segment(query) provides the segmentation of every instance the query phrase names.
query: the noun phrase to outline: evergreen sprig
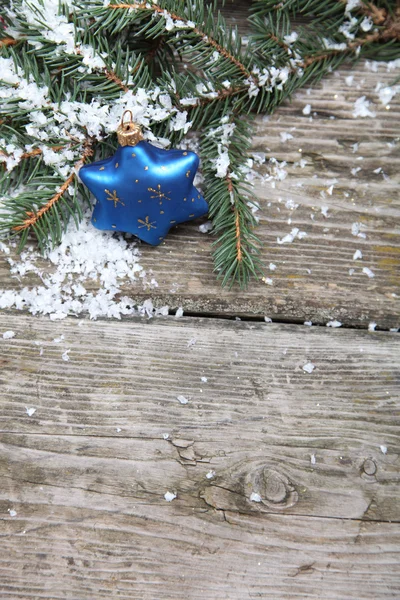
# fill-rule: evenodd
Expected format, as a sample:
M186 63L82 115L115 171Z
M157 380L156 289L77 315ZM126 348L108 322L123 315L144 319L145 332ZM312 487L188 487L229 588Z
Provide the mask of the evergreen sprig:
M259 243L255 234L257 203L247 180L252 112L272 112L300 86L319 79L346 60L355 61L362 56L391 61L399 57L400 11L388 0L349 2L345 0L256 0L251 5L248 19L252 30L245 45L235 28L228 26L218 9L217 2L171 0L119 2L115 0L15 0L7 3L4 13L5 29L0 34L0 158L7 167L0 176L0 230L20 235L21 248L33 232L42 249L60 242L69 218L81 219L82 199L89 201L89 194L76 177L80 166L92 157L104 157L116 147L115 128L123 109L138 105L147 138L179 143L189 129L200 131L200 151L205 179L205 190L216 239L214 251L215 267L223 285L235 283L246 286L251 276L260 275Z

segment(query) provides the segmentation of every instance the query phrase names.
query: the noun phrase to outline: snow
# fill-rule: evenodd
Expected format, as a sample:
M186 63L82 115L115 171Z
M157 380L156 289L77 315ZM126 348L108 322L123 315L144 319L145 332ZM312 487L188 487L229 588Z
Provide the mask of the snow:
M359 117L363 118L368 117L374 118L377 114L370 109L371 102L366 99L366 96L362 96L355 101L353 111L353 117L357 118Z
M52 321L62 320L66 318L67 316L67 314L60 311L56 311L58 312L52 313L49 316Z
M5 244L0 245L0 252L4 253L9 264L11 276L17 276L24 284L24 277L33 273L40 277L40 284L30 287L26 284L22 289L0 290L0 309L14 308L29 311L33 314L50 315L51 320L59 320L71 315L89 314L90 318L107 317L119 318L123 315L143 314L148 317L168 314L168 307L155 308L149 299L138 306L135 300L120 293L122 284L128 282L139 284L141 288L154 287L147 281L146 274L139 262L140 256L137 242L128 236L97 230L90 224L90 215L86 214L78 230L73 222L70 223L60 245L46 254L51 268L48 273L44 273L37 265L41 259L40 252L28 246L17 260L10 258L10 248ZM94 285L99 289L95 292L86 290ZM11 242L10 246L15 248L15 242Z
M302 367L302 368L304 371L310 374L312 373L315 368L315 365L313 363L309 362Z
M376 90L378 92L379 98L382 104L386 107L400 90L400 86L395 86L391 87L387 86L382 88L381 84L378 84Z
M213 225L211 221L208 221L204 223L198 226L200 227L198 228L200 232L205 234L212 230Z
M256 502L258 503L262 501L262 499L259 493L255 492L252 492L250 496L250 501L252 502Z
M283 37L284 43L290 46L292 44L298 39L298 35L296 32L292 32L290 35L286 35Z
M294 202L294 200L290 198L288 199L287 199L285 203L285 207L290 210L295 210L297 207L298 209L299 204Z
M63 361L67 361L66 362L70 360L69 353L71 350L69 349L65 351L62 355L62 356Z
M363 20L360 25L361 29L365 32L370 31L370 30L373 26L373 22L371 18L367 16L363 19Z
M282 90L289 78L290 72L290 68L287 66L279 68L271 66L263 69L261 73L258 70L254 69L253 72L258 78L259 84L264 87L268 92L272 92L274 88ZM291 60L292 68L295 69L302 64L301 58L296 58Z
M14 338L16 334L15 333L15 332L10 330L5 332L4 332L2 337L6 340L9 339Z
M178 395L177 398L180 404L184 405L188 403L189 401L186 397L182 395Z
M177 496L177 495L171 492L167 491L164 495L165 500L168 502L172 502Z
M10 58L6 58L0 57L0 66L1 78L3 82L12 85L18 84L20 79L17 74L15 70L15 66L13 60Z
M229 149L231 142L230 138L232 137L235 131L236 125L229 122L229 117L226 116L221 119L221 126L212 129L208 132L207 136L214 139L215 137L218 141L217 146L218 157L213 159L209 159L215 172L216 177L221 178L226 177L230 163L229 153Z
M375 275L371 269L367 267L364 267L362 270L362 272L368 276L370 278L374 278L375 276Z
M307 235L306 232L302 232L297 228L293 228L290 233L285 236L282 238L277 237L277 243L280 244L292 243L296 237L299 239L301 239Z
M65 336L63 335L59 336L61 337L55 338L54 337L53 342L56 343L61 343L65 338Z
M289 133L285 132L281 132L280 135L281 141L284 143L293 139L293 135L292 135Z
M342 324L341 322L336 320L332 320L332 321L327 322L326 326L329 327L334 328L338 328L342 326Z
M191 127L193 122L187 122L187 115L188 115L187 111L182 111L184 112L179 112L171 119L170 123L170 127L171 131L178 131L182 130L186 134Z
M366 234L360 231L363 224L356 222L352 224L351 232L353 236L361 237L362 238L366 238Z
M33 416L33 415L36 411L38 409L31 407L26 407L26 412L29 417Z
M361 0L348 0L346 1L345 14L349 14L352 10L361 6Z
M344 43L337 43L332 40L327 38L323 38L323 43L325 48L328 49L341 51L345 51L347 48L347 44L343 42Z

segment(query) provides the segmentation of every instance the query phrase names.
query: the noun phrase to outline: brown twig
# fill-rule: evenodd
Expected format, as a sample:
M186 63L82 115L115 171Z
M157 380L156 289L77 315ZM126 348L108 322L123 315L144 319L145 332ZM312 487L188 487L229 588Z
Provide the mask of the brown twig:
M247 79L252 76L243 64L224 48L216 41L198 28L189 28L215 49L218 53L226 58L238 68ZM142 2L140 3L135 3L131 4L125 3L112 4L108 5L108 9L131 9L152 11L159 14L164 15L165 10L155 4L149 6L147 2ZM185 19L180 16L170 12L169 15L172 19L187 23Z
M27 216L22 225L13 227L13 231L22 231L34 225L45 213L49 211L54 204L61 198L75 178L76 176L75 170L78 170L84 163L86 159L93 154L92 145L92 139L87 139L84 145L84 151L79 161L74 166L74 170L65 181L58 192L43 206L35 213L31 211L26 212Z
M326 59L334 55L342 54L348 52L353 52L367 44L382 41L387 41L393 39L400 40L400 15L396 16L395 18L387 17L384 29L377 30L361 38L356 38L348 43L345 49L341 50L335 49L328 50L327 52L314 56L305 57L301 65L302 68L306 68L315 63Z
M378 8L374 3L366 0L362 0L362 5L353 8L357 11L367 16L369 16L375 25L383 25L388 15L386 9L382 8ZM338 0L342 4L347 4L347 0Z
M239 212L236 207L235 212L236 216L235 217L236 239L236 255L238 262L242 262L241 236L240 221L240 217Z
M36 148L31 151L23 154L22 154L20 158L22 159L26 159L34 157L42 154L43 152L40 148ZM65 148L65 146L61 145L57 146L51 147L51 150L57 152ZM11 156L2 150L0 150L0 155L8 157Z
M235 226L236 248L236 258L239 263L241 262L243 257L242 253L241 232L240 214L235 204L232 208L235 214ZM232 180L230 176L231 175L227 175L225 179L227 184L228 191L231 196L234 192L234 188Z
M369 16L375 25L383 25L387 17L387 11L383 8L379 8L371 2L364 2L365 6L359 8L368 16Z
M0 39L0 46L10 46L14 45L19 41L15 39L10 37L8 37L6 38Z
M269 34L268 34L270 38L271 39L276 42L279 46L287 52L290 49L288 45L287 45L279 38L275 35L276 34L271 33Z
M129 91L129 87L125 85L119 77L114 72L109 70L105 67L104 72L107 79L114 82L115 83L125 92Z

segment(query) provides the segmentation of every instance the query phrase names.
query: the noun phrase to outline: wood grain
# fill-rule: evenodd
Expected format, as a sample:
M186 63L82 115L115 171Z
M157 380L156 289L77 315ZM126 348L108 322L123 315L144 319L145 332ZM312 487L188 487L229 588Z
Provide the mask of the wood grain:
M398 473L399 439L399 336L395 334L197 318L106 321L67 319L61 322L13 313L0 315L0 331L13 330L17 336L5 341L0 335L0 412L0 513L1 517L0 594L4 598L89 600L99 598L213 600L255 598L375 599L398 597L400 591ZM316 369L309 375L301 367L310 360ZM168 490L178 496L169 505L163 497ZM177 401L180 393L190 400L185 406ZM260 502L250 500L252 492L260 495ZM30 418L25 407L37 409ZM71 360L61 360L67 349ZM64 334L62 343L52 341Z
M75 493L64 492L62 499L48 504L45 498L58 490L42 491L42 501L21 504L16 518L10 518L2 523L2 575L0 587L4 599L74 599L85 600L119 598L130 600L239 600L258 598L266 599L369 600L399 598L399 525L383 523L274 515L261 519L256 516L239 515L210 509L186 510L178 500L158 506L126 500L123 508L114 505L114 496L97 496L97 509L86 508L84 495L74 507Z
M59 322L15 312L1 312L0 321L0 597L6 600L91 600L116 598L132 600L242 600L250 599L377 600L400 597L399 412L399 335L392 333L203 318L130 319L117 322L69 318ZM355 100L364 94L377 104L376 83L388 84L396 77L382 68L373 73L361 63L351 71L344 68L311 91L303 90L268 119L257 118L253 150L286 162L287 177L274 187L264 177L272 166L259 166L255 186L261 203L260 235L264 243L263 258L273 286L258 282L244 292L221 290L212 273L211 236L201 234L193 224L174 229L161 248L142 247L142 263L158 282L156 290L129 285L122 291L140 302L146 299L204 315L268 316L281 321L324 323L335 318L352 327L363 328L373 319L381 329L399 327L400 240L399 235L399 103L395 97L388 110L376 104L376 119L354 120L351 113ZM32 273L20 280L10 276L6 257L0 255L0 289L40 284ZM225 9L245 34L243 1ZM276 243L296 226L308 236L289 245ZM352 236L352 223L359 223L366 238ZM316 367L310 375L301 368L310 360ZM301 112L306 104L312 104L312 120ZM163 498L167 490L177 495L170 504ZM365 265L376 274L371 280L361 270ZM1 333L13 329L15 338L4 340ZM363 254L362 262L351 259L358 248ZM282 143L282 132L292 133L293 139ZM344 81L349 73L355 77L351 87ZM178 395L186 396L188 404L179 404ZM278 267L269 273L270 261Z
M259 234L263 244L262 255L267 275L273 282L272 286L256 281L246 291L221 289L214 276L211 253L213 237L199 232L196 224L183 225L172 231L163 245L157 248L141 245L141 263L157 282L159 287L149 290L140 283L124 286L123 293L138 302L151 297L156 305L182 306L190 313L269 316L279 321L325 323L334 318L350 326L365 327L373 320L383 329L400 327L400 233L398 224L400 216L399 95L394 98L388 111L379 101L375 89L378 83L388 85L394 80L397 72L387 72L383 65L374 73L361 62L352 71L344 68L325 79L308 94L308 90L299 91L291 103L284 104L268 120L257 118L253 150L286 162L287 177L273 188L270 182L256 178L255 187L261 205ZM0 289L18 288L41 283L39 278L31 274L19 281L10 275L5 255L0 255ZM376 118L355 119L351 116L355 100L364 95L374 103ZM308 235L289 244L277 244L277 238L284 238L295 226ZM359 223L366 239L352 235L352 223ZM293 139L283 144L279 135L284 132L292 133ZM312 120L301 112L306 104L312 105ZM353 257L355 250L362 250L363 260L354 261ZM370 268L376 277L370 279L362 270L364 266ZM352 87L347 86L345 78L351 74L354 78ZM269 168L262 166L257 168L260 175L265 175ZM303 169L298 165L300 157L308 162ZM276 264L276 270L269 273L268 264ZM96 289L96 283L88 282L87 289ZM355 168L362 168L354 176L350 171ZM353 152L354 143L359 143L358 152ZM293 211L288 201L299 205ZM332 195L327 192L334 181ZM43 262L43 271L50 266ZM374 173L380 166L382 173Z

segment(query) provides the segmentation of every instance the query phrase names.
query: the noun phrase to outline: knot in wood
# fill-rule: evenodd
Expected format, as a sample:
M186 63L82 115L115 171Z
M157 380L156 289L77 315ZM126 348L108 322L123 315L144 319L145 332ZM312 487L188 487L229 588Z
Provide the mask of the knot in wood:
M375 462L372 458L367 458L364 462L362 467L365 474L371 476L375 475L377 470L377 466Z
M298 494L295 487L286 475L273 468L265 466L258 469L250 476L252 489L261 496L260 508L264 505L270 509L274 508L279 510L283 510L293 506L298 502Z
M279 473L273 472L269 472L264 470L264 490L265 498L269 501L278 504L284 502L288 493L287 486L287 482L284 481Z

